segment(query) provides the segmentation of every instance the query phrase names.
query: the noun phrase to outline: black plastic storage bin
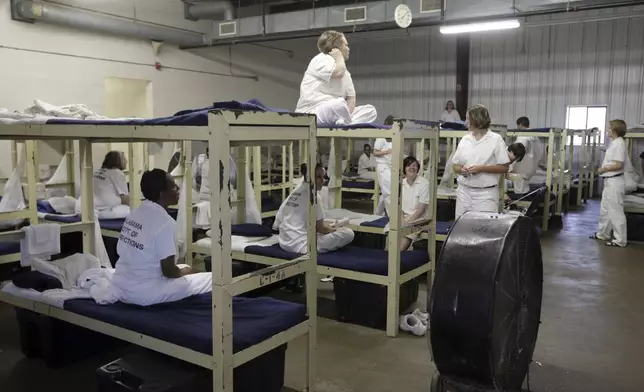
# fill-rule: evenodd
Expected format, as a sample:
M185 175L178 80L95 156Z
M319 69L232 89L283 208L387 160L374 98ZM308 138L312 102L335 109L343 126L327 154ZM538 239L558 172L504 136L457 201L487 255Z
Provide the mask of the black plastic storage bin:
M633 241L644 241L644 214L626 213L627 228L627 232L628 240Z
M58 368L95 354L125 345L125 343L117 339L44 315L20 308L15 308L20 331L21 349L25 356L29 358L42 358L47 366L53 368Z
M333 281L337 317L339 321L351 323L382 330L386 329L387 305L387 286L376 284L335 277ZM417 279L413 279L400 286L400 298L399 303L400 311L403 312L416 302L419 292L419 284Z
M121 358L97 369L98 392L209 392L213 390L212 383L212 371L169 357L148 351L144 351ZM284 377L286 345L282 345L242 365L234 370L234 392L281 392L284 382Z

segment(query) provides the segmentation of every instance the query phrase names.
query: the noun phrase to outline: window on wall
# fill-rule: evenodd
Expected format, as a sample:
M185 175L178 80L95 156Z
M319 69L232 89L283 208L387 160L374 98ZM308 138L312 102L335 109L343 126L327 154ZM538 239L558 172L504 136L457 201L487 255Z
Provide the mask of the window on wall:
M604 139L604 135L607 119L607 106L586 106L576 105L574 106L568 106L566 117L566 129L576 129L574 130L585 129L598 128L600 132L599 143L603 145ZM578 136L574 136L573 145L581 145L582 138Z

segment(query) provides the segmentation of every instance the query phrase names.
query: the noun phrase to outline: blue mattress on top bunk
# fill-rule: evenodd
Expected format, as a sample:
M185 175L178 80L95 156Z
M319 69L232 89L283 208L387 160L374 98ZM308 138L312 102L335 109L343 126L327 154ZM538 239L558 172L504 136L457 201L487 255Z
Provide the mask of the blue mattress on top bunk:
M358 189L373 190L375 187L375 181L363 180L365 181L349 180L343 180L342 183L342 187L345 188L353 188Z
M389 222L389 217L383 217L372 221L370 221L361 223L361 226L370 227L380 228L384 228ZM436 234L447 234L453 224L453 221L448 222L436 221Z
M52 214L48 214L44 216L45 220L62 223L74 223L81 222L81 215L66 215ZM99 219L99 223L101 228L106 230L119 231L121 230L125 220L125 218L121 218L119 219Z
M20 253L20 242L18 241L4 241L0 242L0 255L8 255L13 254Z
M65 310L114 325L206 354L212 354L212 306L211 293L191 297L180 301L144 307L119 303L108 305L98 305L92 300L80 299L66 301L64 305ZM261 342L306 320L306 309L303 305L266 298L233 298L233 348L235 352L242 350Z
M255 111L260 112L271 112L286 113L286 111L267 107L258 100L253 99L245 102L234 101L218 102L209 107L192 110L186 110L175 113L173 116L148 119L114 120L116 119L100 120L82 120L61 118L48 120L46 124L68 124L101 125L136 125L159 126L208 126L208 115L209 111L218 109L223 110ZM298 114L302 116L308 116L308 114ZM289 115L298 115L291 112Z
M327 124L321 123L323 124L318 124L317 128L336 129L362 129L366 128L373 129L391 129L392 126L373 123L360 123L345 125L340 126L340 125L325 123Z
M388 251L384 250L348 246L333 252L318 254L318 265L323 266L380 275L387 275L388 269ZM245 253L288 260L292 260L302 255L286 251L281 248L278 244L270 246L248 246L244 249ZM406 251L401 253L401 273L405 273L423 265L430 261L426 251Z

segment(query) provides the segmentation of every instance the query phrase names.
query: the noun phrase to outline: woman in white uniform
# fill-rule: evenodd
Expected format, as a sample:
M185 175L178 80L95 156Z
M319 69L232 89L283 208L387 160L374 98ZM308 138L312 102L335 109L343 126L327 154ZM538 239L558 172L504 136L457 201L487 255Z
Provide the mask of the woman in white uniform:
M377 215L384 215L388 210L390 202L391 184L391 163L392 143L383 138L379 138L375 140L373 154L376 158L376 169L381 195L379 203L376 212ZM390 115L384 120L384 125L393 125L394 116Z
M349 124L374 122L377 117L376 109L371 105L356 106L356 91L350 73L347 69L345 62L349 57L350 50L345 35L336 31L326 31L319 38L317 44L319 52L310 62L302 80L300 88L300 95L295 112L316 114L318 123L344 125Z
M624 209L625 190L626 186L624 173L629 170L631 165L624 139L627 128L626 123L622 120L612 120L607 135L612 140L606 152L602 165L598 170L598 174L605 179L600 208L600 214L597 232L590 237L594 239L605 241L607 246L625 247L627 243L627 224Z
M358 164L358 176L361 178L371 180L375 180L376 176L376 172L375 172L377 164L375 158L372 154L372 150L370 144L365 144L363 148L363 154L360 156Z
M123 152L119 151L111 151L106 154L103 162L101 168L96 171L93 176L94 186L94 206L98 213L97 216L100 219L114 219L125 218L130 212L129 201L129 193L127 181L123 171L127 165L127 161ZM76 201L75 209L76 213L81 213L81 196Z
M402 196L401 200L403 216L402 223L405 224L427 217L429 201L429 181L419 175L420 164L415 157L407 156L403 162L403 168L405 177L402 183ZM406 251L418 237L420 233L415 233L404 237L401 241L401 251Z
M449 100L446 104L445 109L440 118L441 123L442 122L460 122L462 121L459 113L456 109L454 104L453 101Z
M467 211L492 212L499 213L499 183L501 176L505 175L508 171L510 161L508 155L504 138L488 129L491 122L489 112L483 105L475 105L467 111L466 122L470 133L462 138L453 157L453 171L458 174L457 182L458 182L455 213L456 220Z
M121 231L117 245L118 259L112 281L115 292L121 302L144 306L181 300L193 295L205 293L211 290L212 282L210 273L192 273L191 267L177 265L177 251L175 239L175 221L167 212L167 208L178 203L179 195L177 185L169 174L159 168L144 172L141 179L141 190L146 200L128 216Z
M279 209L276 218L279 222L279 243L281 248L287 251L302 254L307 253L308 209L310 194L310 184L306 165L302 165L301 170L304 179L291 193ZM321 198L318 193L315 206L316 216L317 250L320 253L330 252L341 248L352 242L354 238L354 232L347 228L332 228L324 222L324 215ZM315 186L319 191L324 184L325 170L320 164L315 167Z

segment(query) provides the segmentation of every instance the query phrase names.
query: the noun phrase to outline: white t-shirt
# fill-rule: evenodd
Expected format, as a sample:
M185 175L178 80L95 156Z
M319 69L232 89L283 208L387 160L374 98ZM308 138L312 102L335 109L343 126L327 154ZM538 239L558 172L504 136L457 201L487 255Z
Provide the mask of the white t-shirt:
M630 161L624 140L622 137L618 137L611 142L606 151L604 158L602 162L602 167L617 163L618 162L623 162L623 166L621 170L606 172L600 175L603 177L611 177L617 175L621 173L629 172L632 165Z
M519 175L524 179L529 179L535 175L537 170L540 158L535 158L535 150L538 150L539 141L537 137L527 137L524 136L516 138L516 143L521 143L525 148L526 152L522 161L515 161L511 166L510 171Z
M441 114L440 120L443 122L460 122L462 121L460 115L458 111L454 109L450 112L446 111L448 110L443 111L442 116Z
M489 130L479 141L471 133L466 135L462 138L452 159L453 164L462 166L477 165L483 165L487 166L505 164L509 163L509 159L506 145L503 138L499 135ZM457 178L458 183L469 187L482 188L490 187L499 184L500 174L484 173L479 173L473 175L465 176L461 174Z
M127 286L158 280L168 279L163 276L160 261L176 254L175 235L175 227L176 223L163 207L156 203L144 199L141 205L137 208L126 218L117 243L117 251L120 257L116 265L116 269L113 278L113 283L122 290L135 292L136 288Z
M370 167L371 168L375 169L376 165L376 160L374 155L369 156L369 157L364 153L360 156L358 164L358 174L360 175L369 171Z
M385 138L379 138L375 140L374 146L374 150L390 150L392 147L392 142L388 142ZM375 157L376 163L379 164L391 166L391 152L383 156Z
M411 215L415 212L419 204L429 204L429 181L418 174L411 186L406 179L403 179L402 184L402 210L405 216Z
M279 243L284 249L298 253L306 253L307 249L308 217L308 210L310 190L309 183L303 181L295 188L282 205L277 215L280 219L279 232ZM321 196L317 193L317 204L315 205L317 221L324 219Z
M339 98L355 97L355 88L349 71L347 70L341 78L331 78L336 66L335 60L331 55L319 53L310 62L302 80L300 88L300 95L295 112L302 113L315 113L318 106L332 99Z
M98 210L102 210L114 207L114 206L122 205L120 195L128 195L127 181L124 173L119 169L110 169L100 168L95 172L93 177L94 181L94 198L95 208Z

